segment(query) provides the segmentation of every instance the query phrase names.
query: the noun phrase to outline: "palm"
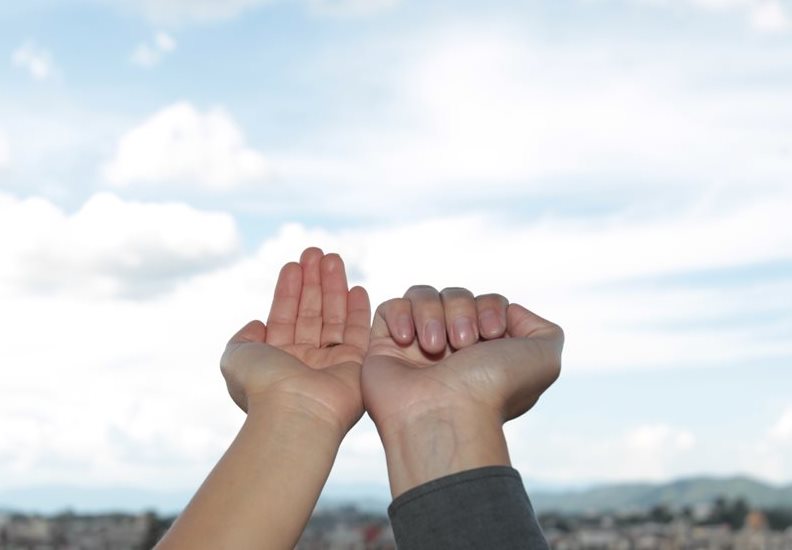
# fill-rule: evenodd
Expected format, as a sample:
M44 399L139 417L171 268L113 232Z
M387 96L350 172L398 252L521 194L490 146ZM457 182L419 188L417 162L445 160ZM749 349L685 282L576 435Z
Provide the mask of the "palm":
M226 360L234 367L226 369L229 389L237 404L246 410L251 399L270 399L278 395L289 395L320 406L322 411L349 428L363 413L359 379L362 360L368 345L370 309L367 293L361 288L348 289L343 263L337 255L324 256L320 250L313 248L305 250L299 264L287 264L280 273L267 325L251 323L232 340L237 361Z
M563 339L559 328L542 320L518 305L511 305L509 309L507 331L500 337L486 341L482 340L456 351L447 343L442 351L436 354L427 354L415 338L407 347L394 341L383 319L375 317L369 351L365 359L362 375L364 400L371 416L378 422L439 406L483 406L496 410L504 416L504 420L518 416L530 408L558 374L560 349Z
M318 370L322 370L343 363L356 363L359 367L362 363L365 350L350 344L339 344L331 347L319 348L309 344L292 344L278 347L283 351L297 359L306 366Z
M372 337L369 352L365 361L362 375L365 400L370 414L375 418L384 419L391 416L401 416L408 411L417 411L441 402L469 402L475 398L470 380L483 378L475 372L483 366L477 359L476 347L486 345L490 350L495 342L483 342L470 347L455 351L447 344L444 351L438 354L428 354L422 350L417 340L408 346L400 346L388 336ZM478 390L490 391L489 387Z

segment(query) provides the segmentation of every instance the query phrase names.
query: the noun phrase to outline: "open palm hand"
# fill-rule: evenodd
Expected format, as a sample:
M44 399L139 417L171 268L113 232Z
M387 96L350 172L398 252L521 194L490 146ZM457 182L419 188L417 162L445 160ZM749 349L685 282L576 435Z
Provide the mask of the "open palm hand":
M303 252L299 263L288 263L281 269L267 323L252 321L232 337L221 360L221 368L232 398L245 412L257 403L275 402L280 405L308 411L336 423L341 430L348 430L362 414L363 408L360 387L360 368L369 343L370 307L367 291L360 287L348 288L343 260L336 254L325 254L317 248L308 248Z

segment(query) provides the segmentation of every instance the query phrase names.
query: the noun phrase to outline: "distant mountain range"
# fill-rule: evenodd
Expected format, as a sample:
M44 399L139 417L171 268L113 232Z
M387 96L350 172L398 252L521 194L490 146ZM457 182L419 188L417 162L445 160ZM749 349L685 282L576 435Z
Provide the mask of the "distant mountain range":
M585 490L560 492L552 491L528 492L532 502L538 512L554 511L570 513L643 510L662 504L674 508L712 502L719 497L730 499L743 498L753 507L768 508L792 508L792 485L782 486L775 486L747 477L716 478L712 477L693 477L660 484L640 483L613 484L597 486Z
M710 503L720 496L730 499L744 498L751 506L765 508L779 507L792 509L792 485L776 486L748 477L717 478L713 477L693 477L660 484L640 483L606 484L577 490L553 489L548 484L528 483L528 493L537 512L555 511L570 513L645 510L661 503L675 508L702 503ZM137 513L151 509L162 515L175 514L189 501L193 491L162 491L125 488L84 488L60 486L46 486L24 489L0 490L0 510L51 514L69 510L82 513L117 512ZM370 512L379 511L384 514L390 499L387 485L328 485L319 502L319 507L332 507L349 504Z

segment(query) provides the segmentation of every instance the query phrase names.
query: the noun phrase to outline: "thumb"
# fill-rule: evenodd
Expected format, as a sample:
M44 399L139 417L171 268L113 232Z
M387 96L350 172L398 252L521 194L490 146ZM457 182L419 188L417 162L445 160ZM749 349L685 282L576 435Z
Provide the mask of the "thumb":
M250 362L257 355L261 354L261 349L249 350L249 347L252 343L254 348L261 348L255 345L265 343L266 337L266 327L261 321L255 320L248 323L236 333L232 337L227 344L220 361L220 370L225 379L229 393L234 401L242 410L247 412L247 397L244 390L249 368L245 368ZM239 358L239 350L248 347L248 357Z
M510 337L546 337L552 340L557 340L559 345L563 347L564 336L563 331L558 325L539 316L518 304L513 303L508 306L507 313L507 332Z
M511 337L500 341L504 348L505 367L508 374L506 378L511 391L506 391L507 398L505 410L507 419L517 417L531 408L546 389L553 384L560 374L564 334L561 327L537 315L518 304L510 304L507 311L507 334Z
M264 343L266 339L267 328L260 320L253 320L248 323L234 335L227 344L248 343L255 342Z

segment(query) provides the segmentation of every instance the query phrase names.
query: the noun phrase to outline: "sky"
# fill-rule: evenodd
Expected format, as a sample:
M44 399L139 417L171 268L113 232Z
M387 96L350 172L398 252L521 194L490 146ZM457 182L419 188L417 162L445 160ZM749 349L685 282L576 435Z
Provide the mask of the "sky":
M80 506L80 491L47 495L47 487L193 492L231 441L244 417L227 395L217 362L227 339L250 318L266 318L277 270L311 244L344 256L352 283L366 286L375 305L418 283L500 293L564 327L566 338L562 375L531 412L505 426L513 462L531 488L639 480L660 481L694 475L749 475L774 483L792 483L792 2L782 0L583 0L474 2L467 0L33 0L0 6L0 492L38 487L49 503ZM384 458L374 426L365 416L343 443L327 488L387 486Z

